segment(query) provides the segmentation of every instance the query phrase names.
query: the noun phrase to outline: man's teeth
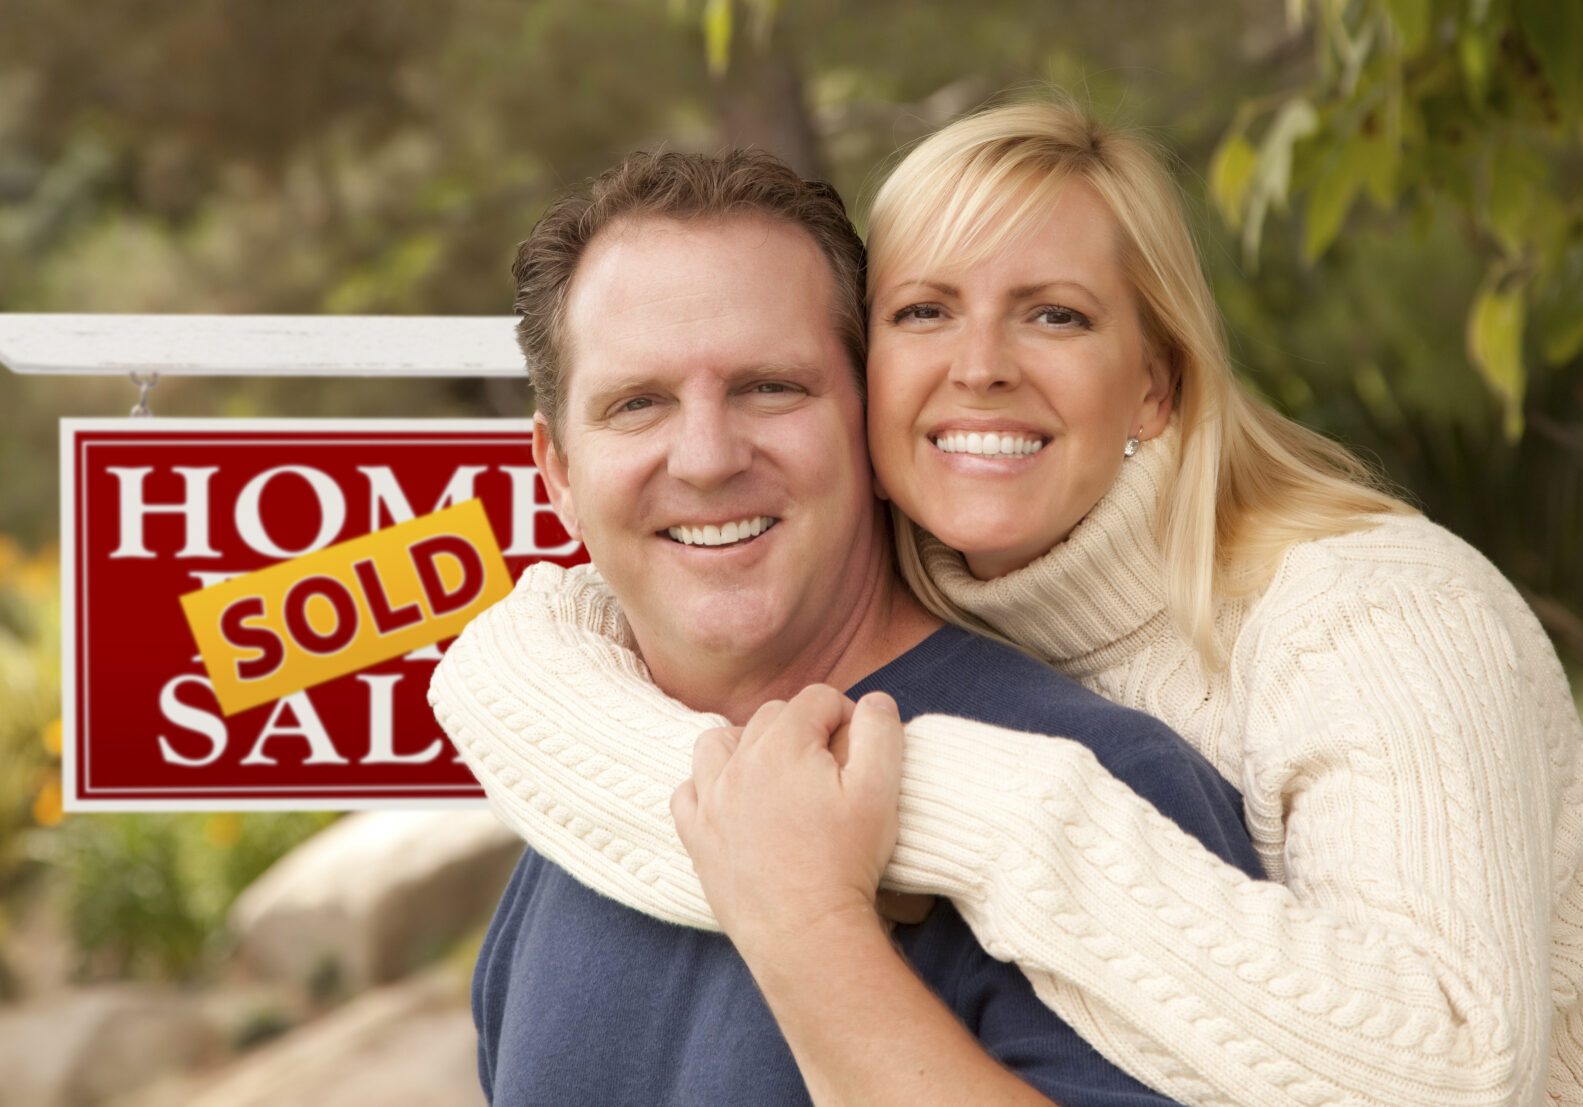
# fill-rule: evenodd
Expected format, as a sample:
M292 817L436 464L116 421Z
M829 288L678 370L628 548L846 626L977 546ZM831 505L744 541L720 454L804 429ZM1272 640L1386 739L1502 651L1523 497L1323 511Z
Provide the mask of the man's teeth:
M672 526L666 531L672 540L688 545L717 546L729 545L761 534L775 523L774 517L759 516L744 520L718 525L707 525L698 527L684 526Z
M1045 438L1024 435L970 432L954 432L941 435L934 439L936 446L944 453L967 453L992 457L1025 457L1037 452L1045 445Z

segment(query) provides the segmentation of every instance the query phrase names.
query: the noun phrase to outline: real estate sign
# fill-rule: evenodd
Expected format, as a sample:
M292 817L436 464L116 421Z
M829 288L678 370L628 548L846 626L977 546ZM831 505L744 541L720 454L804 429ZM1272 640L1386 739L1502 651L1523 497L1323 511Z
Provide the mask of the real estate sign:
M61 421L65 803L69 810L323 808L476 804L483 794L440 731L425 700L429 677L442 648L478 611L502 598L525 565L544 558L567 566L587 559L551 511L531 455L531 423L526 420L438 421L87 419Z

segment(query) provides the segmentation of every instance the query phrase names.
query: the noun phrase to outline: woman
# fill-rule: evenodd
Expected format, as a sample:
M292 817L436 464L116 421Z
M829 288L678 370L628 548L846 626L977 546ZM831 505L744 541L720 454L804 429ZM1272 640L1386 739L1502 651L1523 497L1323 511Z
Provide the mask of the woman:
M1006 637L1111 698L1166 719L1243 790L1249 829L1271 880L1254 883L1176 837L1138 838L1139 812L1019 803L1046 790L1114 792L1114 779L1021 782L1001 797L963 786L952 808L931 776L971 762L975 743L1031 741L1014 735L964 737L938 718L910 724L899 845L887 886L953 896L987 948L1020 962L1042 998L1116 1062L1177 1099L1198 1103L1522 1103L1583 1102L1583 893L1576 882L1583 831L1583 732L1554 651L1516 593L1480 555L1376 489L1344 452L1244 396L1234 384L1213 303L1168 178L1145 145L1065 107L1026 103L955 122L913 150L879 192L870 225L870 442L879 481L898 509L900 559L915 589L938 614ZM698 730L719 721L690 714L650 688L596 579L536 566L513 597L514 636L458 640L430 696L502 814L542 853L638 909L696 926L712 923L666 811ZM1019 838L1017 868L963 876L956 850L968 829Z

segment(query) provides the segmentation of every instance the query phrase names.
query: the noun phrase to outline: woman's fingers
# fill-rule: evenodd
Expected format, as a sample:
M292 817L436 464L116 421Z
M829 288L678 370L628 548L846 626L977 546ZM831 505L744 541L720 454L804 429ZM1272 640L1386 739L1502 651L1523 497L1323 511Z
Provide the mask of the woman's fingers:
M849 750L845 759L842 776L844 786L850 793L855 789L866 793L869 801L893 807L899 794L899 772L904 740L902 725L895 700L884 692L873 692L864 696L854 707L847 730Z
M673 793L670 804L673 819L679 829L690 828L697 815L700 788L711 788L740 745L743 729L735 727L720 727L702 731L694 746L692 761L693 776L681 783Z
M744 729L735 727L719 727L703 731L695 743L692 760L693 780L700 788L711 786L742 744Z

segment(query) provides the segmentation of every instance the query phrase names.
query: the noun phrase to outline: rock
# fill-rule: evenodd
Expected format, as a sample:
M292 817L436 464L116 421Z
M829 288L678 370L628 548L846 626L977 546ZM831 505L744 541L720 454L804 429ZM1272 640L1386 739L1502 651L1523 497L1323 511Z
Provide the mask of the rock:
M89 1107L170 1073L192 1068L220 1053L219 1035L193 996L150 986L119 984L59 992L0 1012L0 1107Z
M466 972L444 965L407 980L377 988L205 1075L176 1080L115 1101L112 1107L276 1107L286 1103L318 1107L484 1107L476 1066L476 1037L467 1005Z
M354 992L400 977L450 947L461 936L487 922L523 845L485 810L362 812L343 817L279 861L237 899L229 922L243 963L266 979L293 979L325 993Z

